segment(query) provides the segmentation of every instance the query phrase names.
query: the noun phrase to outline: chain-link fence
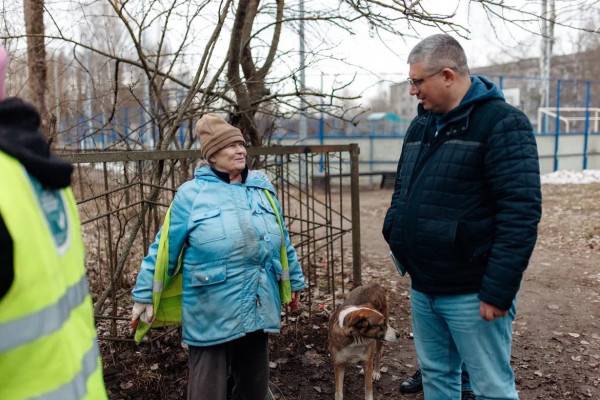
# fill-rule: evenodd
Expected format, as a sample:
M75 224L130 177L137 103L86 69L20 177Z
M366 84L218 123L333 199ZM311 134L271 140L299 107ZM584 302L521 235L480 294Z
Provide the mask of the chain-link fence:
M86 249L86 263L92 292L100 339L124 341L131 341L128 323L131 304L130 294L141 260L162 223L163 216L178 186L191 178L200 157L198 151L185 151L62 153L62 157L75 164L73 187L80 212ZM360 230L358 208L358 145L340 145L336 146L249 148L249 155L269 176L276 187L288 226L308 283L303 300L310 313L326 302L334 306L350 285L360 283Z

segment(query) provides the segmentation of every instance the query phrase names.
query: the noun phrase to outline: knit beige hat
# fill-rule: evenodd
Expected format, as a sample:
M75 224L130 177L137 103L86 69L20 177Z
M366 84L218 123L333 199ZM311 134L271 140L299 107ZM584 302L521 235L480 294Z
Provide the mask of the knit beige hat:
M196 124L194 131L200 142L202 156L207 160L215 153L229 145L238 141L245 142L243 135L239 129L229 124L219 116L215 114L204 114Z

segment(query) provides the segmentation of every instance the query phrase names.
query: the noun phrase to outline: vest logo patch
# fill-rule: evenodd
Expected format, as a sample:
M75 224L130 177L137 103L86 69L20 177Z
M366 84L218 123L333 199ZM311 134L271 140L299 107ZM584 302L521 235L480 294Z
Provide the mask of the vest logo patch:
M39 204L42 210L51 232L55 244L57 248L61 248L66 244L68 237L68 223L67 212L64 200L59 190L45 190L42 186L35 178L30 177L30 180Z

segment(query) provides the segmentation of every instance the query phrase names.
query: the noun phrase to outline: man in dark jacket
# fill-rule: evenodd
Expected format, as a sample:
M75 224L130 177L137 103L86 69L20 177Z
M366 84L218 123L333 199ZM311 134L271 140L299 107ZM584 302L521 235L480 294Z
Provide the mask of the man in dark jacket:
M418 114L407 131L397 172L394 194L384 222L383 234L396 258L410 274L412 282L411 302L413 328L418 359L422 369L425 398L429 400L460 399L460 374L463 361L470 375L472 387L478 399L518 399L510 363L512 328L515 311L515 298L536 241L538 224L541 214L541 196L537 148L531 125L523 113L505 102L501 91L484 77L470 76L464 51L458 42L449 35L440 34L427 37L413 49L408 57L410 94L419 98Z

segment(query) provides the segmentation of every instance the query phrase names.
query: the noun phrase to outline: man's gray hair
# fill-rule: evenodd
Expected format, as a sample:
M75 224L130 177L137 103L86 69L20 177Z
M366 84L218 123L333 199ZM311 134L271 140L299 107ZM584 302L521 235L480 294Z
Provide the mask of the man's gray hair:
M433 73L444 68L450 68L462 75L469 74L466 56L464 50L457 40L451 36L446 34L435 34L424 39L415 46L411 51L408 57L408 64L423 63L428 72Z

